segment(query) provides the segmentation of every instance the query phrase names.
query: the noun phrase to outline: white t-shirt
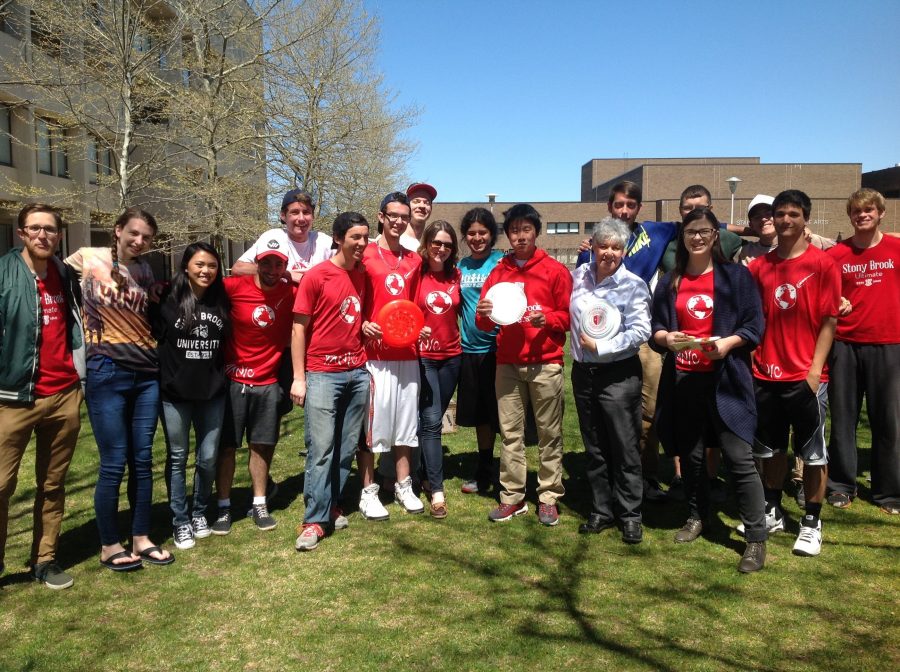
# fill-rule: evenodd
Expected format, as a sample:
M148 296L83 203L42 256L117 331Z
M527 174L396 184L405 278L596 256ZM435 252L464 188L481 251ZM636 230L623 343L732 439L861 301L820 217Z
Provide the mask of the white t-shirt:
M294 241L289 238L284 230L272 230L266 232L237 259L242 262L255 263L256 257L260 243L263 239L267 241L276 236L287 244L283 246L288 252L288 272L303 272L315 265L334 256L335 252L331 247L332 239L324 233L315 230L310 231L307 241L300 243Z

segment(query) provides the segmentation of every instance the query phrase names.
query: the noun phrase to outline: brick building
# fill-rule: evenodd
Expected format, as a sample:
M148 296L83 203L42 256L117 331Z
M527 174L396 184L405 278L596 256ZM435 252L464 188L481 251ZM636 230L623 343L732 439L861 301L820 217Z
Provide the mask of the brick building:
M789 188L801 189L812 198L811 228L814 232L827 237L847 237L852 232L845 211L846 198L874 175L886 185L900 190L900 167L862 175L860 163L769 164L760 162L759 157L704 157L700 158L646 158L592 159L581 167L581 202L533 202L534 207L541 213L545 229L539 244L564 263L571 266L575 260L574 249L590 232L593 225L607 214L606 202L612 185L624 179L640 184L644 193L640 220L677 221L680 194L687 185L702 184L709 189L713 198L713 207L723 221L730 220L731 196L727 180L732 177L739 178L734 200L734 223L746 225L746 213L750 200L758 193L775 194ZM477 206L491 207L488 203L446 203L437 201L432 217L457 223L469 208ZM888 200L887 216L883 225L885 231L899 231L900 200L895 197ZM498 219L513 203L497 202L491 208ZM506 240L501 236L498 247L505 246ZM889 188L885 195L894 196Z

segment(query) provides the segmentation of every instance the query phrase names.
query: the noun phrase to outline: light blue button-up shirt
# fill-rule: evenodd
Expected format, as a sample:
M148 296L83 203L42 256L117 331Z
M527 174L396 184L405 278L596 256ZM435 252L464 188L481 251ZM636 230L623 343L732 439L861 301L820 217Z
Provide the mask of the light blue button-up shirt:
M595 263L589 263L573 270L573 289L570 301L571 332L570 337L571 354L574 360L583 363L605 363L623 360L637 354L640 346L650 338L650 294L646 282L625 268L624 264L619 266L615 273L599 282L596 281ZM596 339L597 352L581 347L580 338L582 313L587 311L599 299L603 299L617 307L622 317L618 333L607 339Z

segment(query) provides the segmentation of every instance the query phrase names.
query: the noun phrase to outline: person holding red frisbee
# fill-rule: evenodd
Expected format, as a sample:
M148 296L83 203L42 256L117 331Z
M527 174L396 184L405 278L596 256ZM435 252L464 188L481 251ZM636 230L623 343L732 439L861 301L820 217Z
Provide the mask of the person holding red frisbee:
M404 345L390 345L384 337L386 332L378 321L381 309L392 300L415 298L420 277L421 257L403 248L400 243L400 236L410 221L410 206L406 195L401 192L392 192L383 198L378 216L378 232L382 235L365 249L362 260L366 273L365 299L363 305L363 333L366 338L367 368L371 377L370 409L365 434L357 455L357 462L363 485L359 507L361 514L368 520L385 520L390 515L379 500L379 486L374 480L374 455L393 452L396 465L395 501L408 513L423 513L424 506L413 491L410 473L410 455L413 448L418 446L418 419L419 373L416 343L419 334L411 330ZM404 321L399 315L388 339L399 336L397 330Z

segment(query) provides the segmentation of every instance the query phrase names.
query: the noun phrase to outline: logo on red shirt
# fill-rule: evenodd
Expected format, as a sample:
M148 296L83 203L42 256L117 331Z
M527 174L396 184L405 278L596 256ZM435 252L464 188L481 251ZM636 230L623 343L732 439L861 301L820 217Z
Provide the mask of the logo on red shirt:
M273 309L266 305L262 305L255 308L252 313L252 320L255 325L264 328L271 326L275 320L275 313Z
M437 290L427 294L425 301L428 308L434 315L440 315L444 313L452 307L452 301L449 295L443 291Z
M360 314L361 308L359 300L356 296L349 296L345 298L340 307L340 313L344 321L349 324L354 324Z
M775 290L775 303L781 310L787 310L795 306L797 301L797 291L808 280L816 274L811 273L800 280L795 286L790 283L785 283L779 286Z
M392 295L396 296L401 294L405 287L405 279L401 274L395 273L390 273L385 277L384 284L387 291Z
M695 319L702 320L707 319L712 315L713 307L713 299L709 296L705 294L697 294L689 298L686 304L686 308Z

